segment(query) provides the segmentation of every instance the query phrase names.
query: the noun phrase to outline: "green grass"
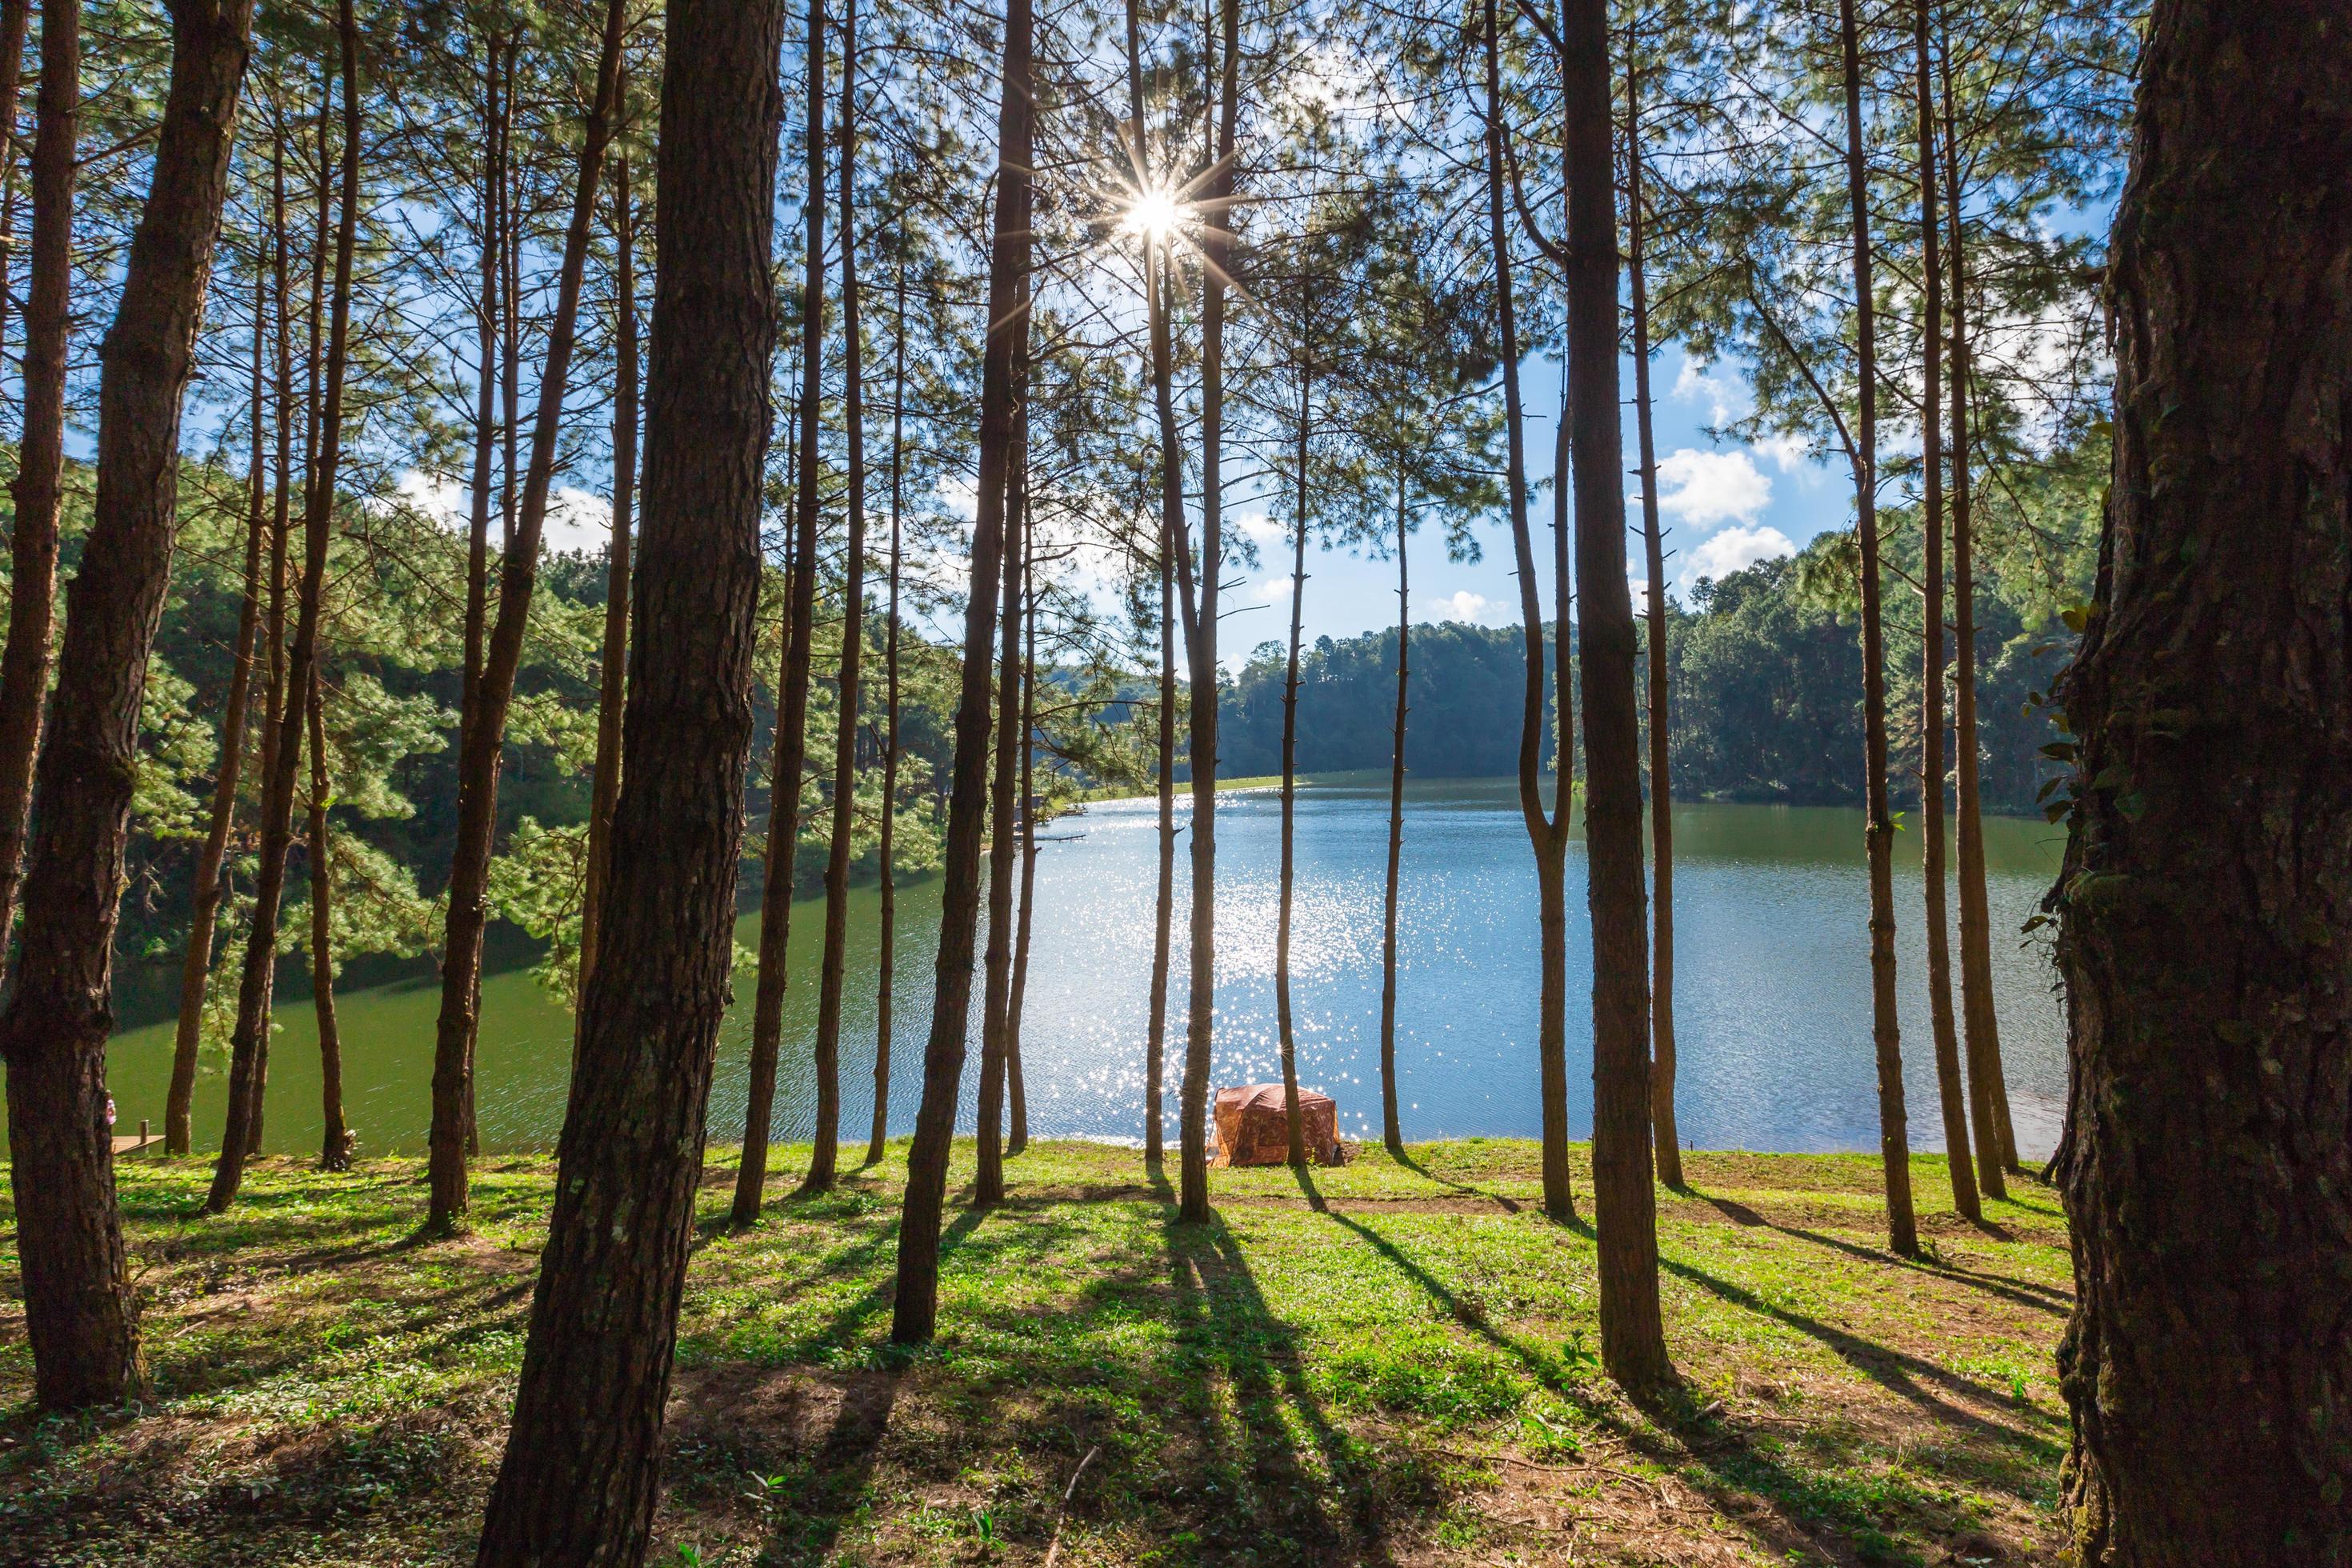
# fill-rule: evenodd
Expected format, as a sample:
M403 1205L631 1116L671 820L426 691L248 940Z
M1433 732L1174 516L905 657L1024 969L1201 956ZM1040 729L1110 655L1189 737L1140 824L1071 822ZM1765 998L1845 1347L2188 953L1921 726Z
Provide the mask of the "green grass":
M1112 784L1082 791L1075 798L1082 803L1156 797L1157 783L1141 785ZM1282 782L1279 774L1217 778L1215 786L1220 792L1278 788ZM1174 784L1179 798L1190 795L1192 786L1189 781L1180 780ZM1300 788L1307 788L1310 781L1302 775L1297 782Z
M826 1197L789 1199L804 1151L779 1151L764 1223L740 1235L724 1226L732 1151L713 1150L682 1319L657 1562L899 1563L1042 1561L1059 1520L1065 1563L2055 1563L2064 1419L2050 1361L2071 1289L2063 1219L2046 1190L2028 1182L1979 1228L1933 1208L1920 1216L1931 1257L1908 1264L1884 1252L1874 1157L1689 1154L1690 1192L1659 1192L1664 1305L1680 1384L1638 1407L1600 1376L1591 1232L1544 1220L1533 1145L1472 1139L1297 1176L1285 1170L1213 1172L1216 1221L1185 1227L1136 1152L1079 1143L1040 1145L1011 1163L1012 1201L982 1217L950 1205L938 1343L909 1358L887 1344L901 1146ZM0 1562L427 1564L467 1562L512 1392L552 1168L545 1158L490 1158L478 1169L471 1235L421 1243L422 1164L386 1159L331 1177L289 1160L260 1163L230 1216L194 1218L209 1167L198 1161L125 1161L120 1183L153 1390L144 1406L70 1419L33 1415L11 1227L0 1241ZM1947 1190L1941 1160L1917 1160L1914 1185L1929 1205Z

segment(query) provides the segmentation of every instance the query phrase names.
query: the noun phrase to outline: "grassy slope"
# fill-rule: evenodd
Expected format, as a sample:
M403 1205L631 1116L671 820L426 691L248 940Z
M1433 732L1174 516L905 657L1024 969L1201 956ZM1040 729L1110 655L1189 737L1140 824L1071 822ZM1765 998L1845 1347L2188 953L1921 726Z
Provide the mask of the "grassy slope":
M2032 1184L1979 1231L1948 1212L1922 1215L1934 1261L1903 1266L1881 1249L1873 1158L1692 1154L1689 1194L1661 1194L1666 1320L1684 1388L1645 1415L1597 1376L1591 1232L1544 1222L1533 1146L1474 1139L1296 1178L1286 1170L1215 1173L1219 1224L1186 1230L1130 1150L1043 1144L1015 1163L1013 1203L986 1219L951 1210L939 1344L909 1361L887 1347L897 1163L824 1200L773 1199L763 1226L740 1236L724 1228L730 1151L716 1151L685 1305L658 1562L1038 1563L1060 1521L1063 1563L2054 1563L2054 1481L2065 1430L2049 1362L2070 1294L2063 1219ZM0 1563L467 1563L517 1365L551 1163L492 1159L479 1175L473 1237L418 1246L422 1164L381 1160L340 1178L268 1160L226 1221L192 1220L206 1172L201 1162L125 1162L121 1177L156 1400L135 1417L34 1420L10 1228L0 1240ZM1940 1160L1920 1158L1914 1182L1930 1202L1946 1189Z

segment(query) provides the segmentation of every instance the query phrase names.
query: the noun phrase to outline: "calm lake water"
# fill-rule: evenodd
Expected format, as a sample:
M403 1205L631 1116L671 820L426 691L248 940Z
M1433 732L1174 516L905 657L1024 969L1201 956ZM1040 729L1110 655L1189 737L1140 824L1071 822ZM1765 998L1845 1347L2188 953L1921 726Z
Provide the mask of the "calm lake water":
M1689 805L1676 807L1678 1102L1685 1140L1697 1147L1818 1151L1876 1147L1861 814L1843 809ZM1400 922L1400 1089L1407 1138L1538 1132L1536 892L1530 855L1509 781L1424 781L1409 785ZM1143 800L1097 805L1051 825L1041 847L1024 1049L1034 1134L1139 1139L1156 871L1156 806ZM1301 1081L1338 1099L1343 1128L1377 1138L1380 955L1387 805L1385 776L1319 778L1299 794L1293 983ZM2041 822L1987 823L1997 988L2010 1091L2022 1153L2046 1155L2057 1137L2064 1090L2063 1030L2046 952L2015 934L2051 882L2062 844ZM1217 1085L1278 1078L1273 984L1279 796L1254 790L1220 799ZM425 977L340 994L348 1112L366 1152L420 1151L425 1140L436 984ZM494 1150L552 1146L565 1102L572 1022L523 970L487 978L478 1057L482 1137ZM1914 1148L1942 1148L1928 1030L1916 823L1896 841L1904 1054ZM901 889L891 1130L912 1130L930 1002L938 883ZM275 1152L315 1148L320 1119L311 1006L287 999L270 1057L267 1146ZM862 1142L871 1116L877 897L870 888L856 894L843 1064L845 1140ZM778 1137L808 1137L814 1096L805 1054L814 1018L821 900L796 909ZM173 1032L166 1022L123 1032L110 1046L110 1078L126 1131L148 1116L160 1131ZM1569 1039L1572 1121L1580 1138L1591 1120L1589 965L1580 841L1570 851ZM740 1138L752 984L746 968L722 1039L709 1120L714 1141ZM1182 1025L1186 861L1180 846L1168 1109L1171 1142ZM219 1136L226 1062L208 1060L199 1087L198 1141ZM976 1013L961 1125L972 1125L978 1037ZM737 934L752 944L755 916Z

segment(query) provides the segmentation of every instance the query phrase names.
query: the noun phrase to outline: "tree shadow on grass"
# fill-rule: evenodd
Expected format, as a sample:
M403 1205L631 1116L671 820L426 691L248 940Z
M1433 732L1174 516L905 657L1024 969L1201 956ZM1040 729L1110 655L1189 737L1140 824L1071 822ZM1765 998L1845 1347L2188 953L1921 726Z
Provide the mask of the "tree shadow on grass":
M1768 1230L1827 1248L1871 1264L1905 1268L1973 1288L2035 1311L2063 1316L2072 1310L2072 1297L2055 1288L1987 1270L1974 1269L1946 1261L1911 1258L1803 1227L1777 1223L1745 1204L1711 1194L1694 1187L1687 1190L1740 1226Z
M1507 1213L1520 1213L1525 1206L1520 1201L1486 1188L1436 1173L1422 1160L1404 1151L1391 1151L1388 1155L1395 1163L1430 1182L1465 1194L1490 1199Z

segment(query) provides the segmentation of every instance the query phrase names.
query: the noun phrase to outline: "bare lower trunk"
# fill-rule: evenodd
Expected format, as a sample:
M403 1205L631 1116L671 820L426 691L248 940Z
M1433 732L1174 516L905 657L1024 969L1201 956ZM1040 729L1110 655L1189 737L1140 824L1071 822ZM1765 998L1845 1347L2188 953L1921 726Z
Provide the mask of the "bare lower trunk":
M1025 526L1023 531L1024 650L1020 724L1019 849L1021 868L1016 924L1007 1010L1007 1083L1010 1112L1006 1151L1008 1157L1024 1153L1028 1142L1027 1108L1022 1047L1022 1027L1034 910L1034 900L1037 848L1034 780L1036 599L1034 580L1034 531Z
M239 1191L245 1165L258 1145L278 920L291 842L293 803L317 663L341 441L345 380L349 360L350 296L356 243L360 153L356 26L351 0L341 0L336 22L343 94L343 144L331 289L326 344L323 393L315 402L318 436L311 446L303 512L304 563L296 601L296 624L265 786L253 917L243 960L237 1014L230 1043L231 1062L223 1142L205 1206L210 1214L224 1214ZM321 219L328 198L321 180Z
M50 1410L114 1403L135 1392L142 1379L134 1299L125 1268L106 1113L105 1042L112 1026L111 963L148 657L166 593L175 532L179 423L230 163L233 121L248 51L250 3L175 9L170 81L155 140L152 185L130 245L119 313L101 350L97 495L79 569L69 593L53 727L41 751L35 784L42 809L24 884L25 939L0 1036L6 1066L11 1173L26 1321L38 1405ZM76 13L51 9L46 29Z
M1005 17L985 340L982 369L977 497L956 717L933 1005L924 1067L924 1088L910 1153L898 1237L891 1339L901 1345L929 1342L936 1326L940 1226L948 1163L965 1055L981 889L980 853L986 823L991 730L991 645L1005 541L1005 489L1014 454L1015 350L1028 340L1025 285L1030 264L1034 110L1031 89L1034 16L1029 0L1008 0Z
M1674 886L1669 658L1663 533L1658 494L1650 367L1651 349L1644 249L1643 161L1637 96L1638 75L1629 32L1627 167L1630 295L1646 583L1648 747L1652 914L1650 1023L1651 1058L1651 1112L1656 1175L1668 1187L1684 1187L1675 1104L1677 1054L1674 1010Z
M1403 819L1402 797L1406 772L1405 747L1409 683L1409 581L1407 553L1408 516L1403 479L1399 475L1395 529L1399 604L1396 699L1392 737L1389 826L1383 911L1381 1048L1381 1091L1384 1145L1391 1155L1401 1158L1403 1152L1397 1080L1396 1052L1397 984L1397 930Z
M2147 31L2132 169L2115 220L2108 290L2116 354L2115 450L2093 613L2059 695L2076 743L2068 852L2054 892L2073 1074L2068 1129L2053 1170L2071 1224L2077 1304L2057 1357L2075 1442L2062 1477L2076 1560L2101 1568L2280 1568L2352 1562L2352 1345L2344 1320L2352 1250L2345 1198L2352 1171L2352 980L2344 916L2352 870L2352 299L2345 289L2352 231L2343 172L2352 164L2352 47L2340 6L2323 0L2200 5L2158 0Z
M6 969L50 675L70 306L73 208L80 78L80 0L50 0L44 5L35 142L31 163L33 213L22 384L25 401L14 501L7 638L0 658L0 973ZM13 7L6 26L16 42L9 58L7 132L15 135L16 79L26 26L21 5Z
M1976 1173L1985 1197L2006 1198L2004 1173L2018 1166L2006 1099L1990 965L1990 918L1982 832L1975 673L1976 664L1969 411L1969 347L1961 184L1953 121L1948 54L1939 59L1944 101L1944 149L1951 261L1951 437L1955 689L1959 922L1962 1005Z
M1841 39L1843 57L1846 144L1858 343L1856 449L1854 455L1856 529L1861 558L1861 603L1865 755L1866 850L1870 892L1869 938L1873 992L1873 1029L1879 1093L1882 1159L1891 1247L1906 1257L1918 1251L1911 1192L1897 1005L1892 879L1892 825L1887 776L1883 622L1875 495L1875 353L1866 157L1863 137L1861 67L1854 0L1840 0Z
M252 357L251 449L248 487L249 515L243 590L230 685L224 708L218 764L206 837L196 867L188 944L183 962L172 1075L167 1093L164 1134L166 1153L187 1154L192 1143L192 1102L201 1042L203 1014L214 952L218 910L223 897L227 845L234 824L261 607L263 537L268 526L268 494L264 467L264 331L267 320L268 270L257 267Z
M1015 377L1018 399L1013 455L1007 477L997 696L996 741L991 796L988 938L984 954L983 1034L973 1206L983 1209L1003 1201L1003 1125L1009 1017L1016 834L1017 747L1020 743L1021 636L1023 615L1021 572L1027 522L1026 476L1028 348L1024 340ZM1025 329L1027 311L1016 306Z
M903 420L905 392L905 282L903 267L898 276L894 319L891 471L890 555L885 656L886 674L883 801L878 846L879 877L877 1002L877 1044L873 1115L866 1164L878 1163L884 1157L887 1133L895 976L896 904L894 840L899 761L899 667Z
M776 309L769 262L782 100L776 79L782 5L673 0L667 9L655 232L661 243L647 374L642 519L625 734L625 773L613 826L607 921L586 995L559 1153L559 1173L510 1426L475 1560L483 1567L635 1565L644 1561L660 1489L663 1421L704 1153L708 1094L730 987L741 791L752 729L750 696L761 576L759 528Z
M442 992L436 1035L428 1162L428 1229L446 1230L457 1225L468 1205L467 1161L478 1137L474 1108L474 1043L478 1022L480 969L504 730L520 668L554 468L597 187L617 105L625 11L622 0L612 0L606 9L593 102L587 115L541 374L527 475L511 537L501 559L499 603L477 689L476 710L459 742L457 823L442 953Z
M310 761L309 816L309 847L310 890L310 950L314 1009L321 1061L322 1122L321 1169L337 1172L349 1168L354 1140L346 1124L342 1101L342 1063L335 1000L331 910L333 891L332 853L327 813L331 781L326 763L323 685L314 659L308 701Z
M763 1196L787 973L790 909L794 885L812 659L821 470L819 443L824 368L825 8L823 0L810 0L804 47L805 235L794 512L785 661L779 685L771 816L761 905L761 931L750 1063L750 1096L731 1222L743 1227L756 1221Z
M842 211L842 294L845 362L844 413L847 451L847 521L834 766L831 834L825 877L826 903L817 1027L814 1046L816 1110L812 1163L803 1189L814 1193L830 1188L836 1178L840 1113L839 1047L846 962L850 865L856 818L856 756L863 630L866 529L861 329L856 254L856 0L847 0L843 23L842 153L839 174Z
M1914 8L1921 205L1923 303L1922 520L1924 537L1922 766L1923 882L1931 1021L1949 1179L1957 1212L1974 1220L1981 1211L1969 1146L1968 1121L1952 998L1946 888L1943 518L1940 404L1942 306L1933 106L1928 49L1927 0L1918 0Z
M1302 1168L1307 1161L1300 1109L1289 966L1290 941L1294 902L1296 763L1300 654L1307 545L1311 382L1304 369L1297 435L1293 575L1284 702L1278 898L1275 973L1279 1051L1285 1094L1287 1163Z
M608 547L606 600L602 648L595 773L589 824L587 872L583 890L577 994L585 995L603 925L613 817L620 787L632 561L631 531L636 462L639 369L634 261L634 210L626 149L614 159L616 296L613 521Z

